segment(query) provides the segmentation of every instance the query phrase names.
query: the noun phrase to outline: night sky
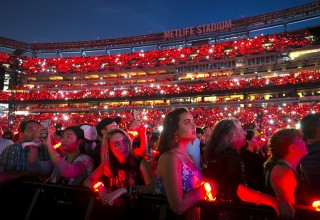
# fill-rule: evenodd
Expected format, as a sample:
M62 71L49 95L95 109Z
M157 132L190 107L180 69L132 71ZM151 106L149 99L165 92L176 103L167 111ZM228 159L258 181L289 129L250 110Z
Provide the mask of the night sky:
M213 23L222 21L238 19L242 17L248 17L284 9L312 2L312 0L229 0L219 1L197 0L163 0L159 1L141 0L76 0L78 1L64 0L47 1L45 0L2 0L0 10L0 36L28 43L60 42L105 39L130 36L141 35L149 33L155 33Z

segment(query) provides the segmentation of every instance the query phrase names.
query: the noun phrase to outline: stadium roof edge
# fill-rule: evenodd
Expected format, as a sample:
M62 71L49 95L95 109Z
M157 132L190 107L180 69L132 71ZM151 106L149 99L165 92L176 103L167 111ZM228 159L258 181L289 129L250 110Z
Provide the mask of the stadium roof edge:
M270 29L276 27L283 26L285 31L286 26L292 24L305 21L312 19L320 18L320 1L314 2L294 7L272 12L250 17L204 25L177 30L171 30L160 33L132 36L122 38L106 39L87 41L53 43L26 43L17 41L3 37L0 37L0 48L19 49L29 53L37 54L38 53L53 53L61 50L73 52L79 51L110 50L115 50L129 48L136 48L150 46L160 46L158 45L189 43L196 40L202 40L206 38L216 38L226 37L234 35L248 33L264 29ZM206 27L207 32L195 33L192 31L200 27Z

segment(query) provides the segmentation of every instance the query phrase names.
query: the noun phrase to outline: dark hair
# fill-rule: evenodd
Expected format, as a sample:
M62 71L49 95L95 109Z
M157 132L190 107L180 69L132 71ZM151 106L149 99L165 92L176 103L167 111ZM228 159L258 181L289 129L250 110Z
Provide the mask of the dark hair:
M204 135L204 132L202 128L198 127L196 127L196 134L200 134Z
M27 120L22 122L21 122L19 126L19 130L22 132L24 132L26 128L29 123L36 123L40 125L41 124L37 121L33 120Z
M189 112L186 108L177 108L166 115L163 122L163 131L162 131L160 136L158 148L159 150L159 155L157 156L161 156L164 152L168 151L176 146L175 139L176 132L179 128L179 125L180 115L184 113Z
M267 162L266 160L265 166L267 169L270 165L270 164L279 159L283 159L288 153L289 149L289 146L293 143L296 138L303 138L302 132L300 130L293 128L285 128L277 131L271 136L268 142L268 148L271 154Z
M205 147L205 160L208 161L213 160L224 150L228 148L232 148L232 143L230 138L229 137L230 134L235 131L236 123L241 123L235 118L231 118L233 119L223 119L218 122L217 123L214 127L213 131Z
M251 129L247 129L249 130L246 130L246 140L248 141L252 140L255 135L255 131Z
M208 128L210 128L210 126L205 126L201 129L204 131Z
M84 140L84 133L82 129L80 127L76 126L70 126L65 129L63 131L62 135L68 130L70 130L74 132L77 138L77 139L81 139Z
M100 121L96 126L97 133L101 136L102 136L102 132L101 131L108 125L114 122L116 122L118 125L121 121L121 117L120 116L116 116L113 118L105 118Z
M159 140L159 133L157 132L153 132L150 140L151 140L155 142Z
M305 116L301 119L300 124L301 131L302 131L304 136L308 139L316 138L315 137L317 132L317 128L320 127L320 113L315 113L313 114L309 114Z
M5 139L13 140L13 136L14 136L13 132L9 130L8 130L4 132L3 131L2 138Z

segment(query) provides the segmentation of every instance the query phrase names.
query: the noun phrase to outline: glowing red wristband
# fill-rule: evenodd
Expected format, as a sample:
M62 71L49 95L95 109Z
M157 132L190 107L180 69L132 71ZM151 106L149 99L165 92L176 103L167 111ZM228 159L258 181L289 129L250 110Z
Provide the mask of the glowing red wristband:
M94 184L93 188L95 192L100 192L102 189L103 191L104 185L102 182L96 182L98 183Z
M206 182L203 182L204 187L206 192L206 195L209 201L215 201L216 199L217 198L213 198L211 191L212 189L210 183Z
M316 211L320 211L320 200L316 200L318 201L314 201L312 204L312 207L315 208Z

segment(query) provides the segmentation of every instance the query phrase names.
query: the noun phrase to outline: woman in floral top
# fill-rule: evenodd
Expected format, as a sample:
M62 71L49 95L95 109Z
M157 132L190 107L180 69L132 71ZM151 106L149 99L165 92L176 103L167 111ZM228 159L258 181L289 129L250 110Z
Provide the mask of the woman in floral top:
M166 195L170 208L175 214L182 215L188 210L194 208L197 203L207 195L202 183L203 179L201 173L186 152L186 148L188 143L196 138L196 128L193 117L187 109L183 108L173 110L165 116L163 126L163 130L160 137L159 146L159 155L158 164L156 172L156 186L155 190L157 194ZM215 189L213 186L213 196L215 196Z

